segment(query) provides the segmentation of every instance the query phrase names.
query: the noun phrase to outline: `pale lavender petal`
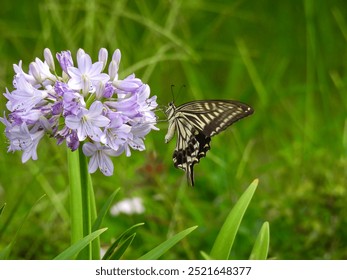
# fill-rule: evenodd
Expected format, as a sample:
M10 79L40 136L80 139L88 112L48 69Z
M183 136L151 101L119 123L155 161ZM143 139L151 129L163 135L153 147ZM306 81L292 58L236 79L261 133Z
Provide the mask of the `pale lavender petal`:
M106 176L110 176L112 175L114 170L114 166L112 160L105 154L107 153L103 153L102 155L102 159L100 159L99 166L101 172Z
M68 115L70 116L66 116L65 121L66 126L71 129L75 129L79 128L81 123L80 118L74 115Z
M110 122L110 120L106 117L101 115L96 118L93 118L92 121L93 125L94 125L98 127L106 127Z
M103 105L100 101L96 101L92 103L89 109L90 115L94 116L95 115L101 115L103 109Z
M91 156L98 150L97 147L93 144L89 142L85 143L82 147L83 153L87 156Z
M103 67L103 63L101 62L95 62L92 66L91 64L89 69L88 67L88 75L90 75L92 77L99 75L103 75L101 73ZM104 73L103 77L104 76L107 77L104 75L108 75Z
M113 86L114 86L118 89L128 92L132 92L138 88L139 88L139 85L133 82L130 82L122 80L118 80L113 82Z
M92 66L92 62L91 57L87 54L85 52L85 54L78 56L77 59L78 68L80 69L82 73L86 73L91 67Z
M89 161L88 168L89 173L93 173L97 170L99 166L98 162L98 158L97 155L93 155L90 159Z
M80 135L87 135L94 141L98 141L99 143L101 135L103 134L100 128L98 127L92 126L91 123L87 122L84 123L84 128L81 132Z
M23 152L22 157L22 163L24 163L30 159L31 157L33 160L37 160L37 147L39 142L42 138L44 135L44 131L39 131L31 135L32 141L29 143L27 145Z

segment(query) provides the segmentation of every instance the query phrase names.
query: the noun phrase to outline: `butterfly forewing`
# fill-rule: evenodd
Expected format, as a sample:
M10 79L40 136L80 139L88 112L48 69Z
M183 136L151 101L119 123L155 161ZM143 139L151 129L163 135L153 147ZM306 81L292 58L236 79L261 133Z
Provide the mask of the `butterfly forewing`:
M204 135L209 136L213 136L224 130L233 123L240 119L245 117L253 113L253 109L247 105L243 103L237 101L221 100L208 100L206 101L196 101L187 103L180 106L176 108L176 112L183 115L185 117L198 129L203 132Z
M205 157L207 152L210 148L210 143L211 137L226 129L230 125L238 120L247 116L253 113L253 109L247 105L238 101L220 100L205 100L201 101L195 101L186 103L176 107L171 103L166 111L169 123L169 129L165 138L166 142L170 141L175 130L177 134L177 141L175 150L173 156L174 166L181 169L187 173L187 178L190 185L194 185L194 179L193 166L200 161L200 158Z

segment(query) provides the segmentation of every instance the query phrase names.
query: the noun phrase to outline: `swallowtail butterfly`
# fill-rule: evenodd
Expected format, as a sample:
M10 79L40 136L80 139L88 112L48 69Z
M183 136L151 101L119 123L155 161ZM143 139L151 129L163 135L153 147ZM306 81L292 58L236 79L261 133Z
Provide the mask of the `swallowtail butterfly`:
M176 147L173 154L173 158L174 166L185 171L187 176L188 183L194 187L194 179L193 166L199 162L201 158L205 157L207 152L210 148L211 137L221 132L235 122L253 113L253 109L249 106L241 102L229 100L200 100L186 103L176 107L173 102L170 103L165 112L169 122L168 131L165 137L165 143L168 143L173 137L176 131L177 137Z

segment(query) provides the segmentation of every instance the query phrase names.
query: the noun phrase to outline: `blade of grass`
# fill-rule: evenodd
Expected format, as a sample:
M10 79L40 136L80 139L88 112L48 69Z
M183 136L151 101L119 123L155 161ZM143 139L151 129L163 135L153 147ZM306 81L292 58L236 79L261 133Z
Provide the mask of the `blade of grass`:
M162 243L144 255L139 258L139 260L156 260L166 252L177 243L197 228L197 225L182 231L171 238Z
M212 259L206 252L202 251L200 251L200 253L203 258L203 259L208 260L212 260Z
M127 238L118 246L117 245L117 249L112 253L108 259L111 260L119 260L123 255L127 248L130 246L136 235L136 233L134 233Z
M266 260L267 258L269 246L270 235L269 228L269 224L268 222L264 222L255 242L249 259L252 260Z
M116 251L119 244L130 234L134 231L134 229L140 226L144 225L144 223L139 223L134 225L122 233L109 248L106 252L103 258L104 259L110 259L110 258L114 251Z
M99 237L103 232L107 230L107 228L104 228L93 232L75 243L54 258L54 260L67 260L71 259L77 254L84 248L90 244L90 242Z
M118 189L114 191L104 204L99 213L96 220L95 221L93 225L92 230L93 231L98 230L101 225L103 220L111 205L117 193L119 192L120 188L118 188Z
M229 258L229 255L234 242L234 240L245 212L250 202L257 187L258 183L258 179L255 179L243 194L230 212L219 233L215 241L211 251L210 256L214 259L225 260Z
M248 72L254 86L261 102L265 107L268 103L268 97L269 95L265 86L258 72L255 64L252 60L249 53L248 49L245 43L242 39L236 39L236 44L239 51L244 64L247 69Z

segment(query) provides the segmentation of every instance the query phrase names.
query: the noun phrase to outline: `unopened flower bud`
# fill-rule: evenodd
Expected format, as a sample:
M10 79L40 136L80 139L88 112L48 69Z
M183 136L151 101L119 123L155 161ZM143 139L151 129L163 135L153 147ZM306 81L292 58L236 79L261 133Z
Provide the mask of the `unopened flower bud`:
M105 48L101 48L99 52L98 59L99 61L103 63L102 71L104 70L107 62L108 56L108 52Z
M45 60L51 71L55 71L55 65L52 53L51 53L50 49L46 48L44 50L44 56Z

